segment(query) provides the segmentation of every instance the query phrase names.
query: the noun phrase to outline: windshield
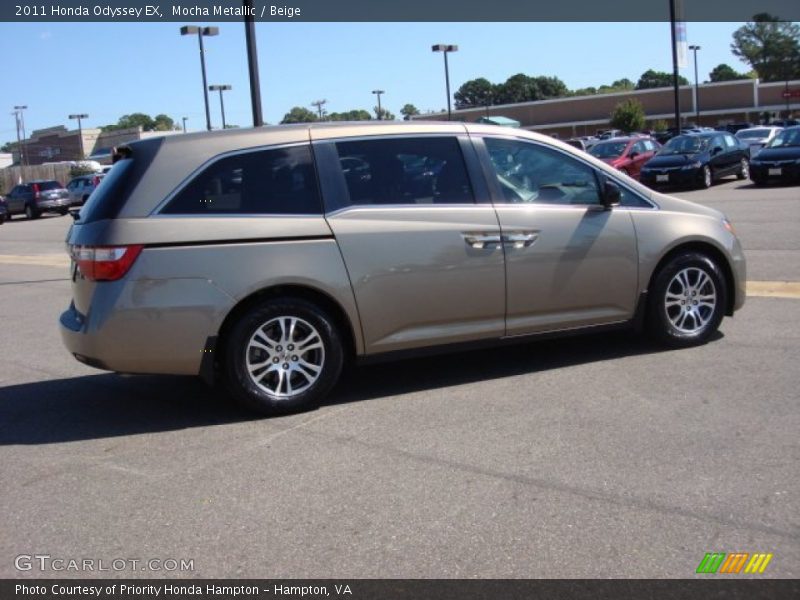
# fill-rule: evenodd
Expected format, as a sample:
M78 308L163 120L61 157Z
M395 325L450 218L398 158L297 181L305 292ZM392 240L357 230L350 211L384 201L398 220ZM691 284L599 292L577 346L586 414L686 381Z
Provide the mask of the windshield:
M736 137L740 139L761 139L769 137L771 130L769 129L752 129L750 130L744 130L737 132Z
M598 158L615 158L621 156L628 144L627 142L609 142L605 143L599 143L590 148L589 153Z
M662 155L679 154L693 154L704 150L708 147L710 139L706 137L684 136L680 136L670 139L658 154Z
M767 146L768 148L800 146L800 129L793 129L795 128L781 131Z

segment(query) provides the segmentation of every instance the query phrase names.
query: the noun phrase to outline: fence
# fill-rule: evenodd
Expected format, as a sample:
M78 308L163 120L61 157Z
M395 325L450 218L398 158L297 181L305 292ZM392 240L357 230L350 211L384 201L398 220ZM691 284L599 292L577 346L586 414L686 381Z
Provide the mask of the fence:
M7 194L13 187L21 182L25 182L35 180L55 180L65 185L72 178L70 165L60 165L53 165L19 166L10 167L0 170L0 194Z

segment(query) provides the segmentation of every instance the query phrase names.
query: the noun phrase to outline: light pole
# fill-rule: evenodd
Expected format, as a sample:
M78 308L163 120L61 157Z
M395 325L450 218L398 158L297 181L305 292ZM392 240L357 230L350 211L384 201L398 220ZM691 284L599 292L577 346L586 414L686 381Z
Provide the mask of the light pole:
M215 36L219 34L219 27L182 26L180 30L181 35L190 35L197 34L198 38L200 54L202 77L203 91L204 95L207 130L211 130L211 125L207 87L206 69L205 65L203 36Z
M386 92L383 90L381 90L377 89L379 90L374 90L371 92L377 96L378 111L377 109L377 118L378 120L382 120L381 97L381 95Z
M451 101L450 92L449 73L448 60L447 56L449 52L455 52L459 50L457 45L440 44L432 45L432 52L443 52L444 56L445 73L448 114L448 121L451 120Z
M24 120L24 115L23 111L27 109L27 105L14 105L15 113L18 118L21 125L22 131L22 140L19 147L20 155L20 162L23 167L27 164L27 154L25 146L26 136Z
M263 122L257 51L255 28L255 10L253 0L242 0L242 4L246 11L246 15L244 19L246 44L248 60L248 68L251 97L251 105L253 117L253 126L258 127L263 126Z
M321 100L318 100L311 103L311 105L316 107L318 111L319 116L319 120L323 120L323 110L322 108L327 102L326 98Z
M183 133L186 133L186 121L189 119L186 117L182 117L182 121Z
M701 49L701 46L697 45L689 45L689 49L693 51L694 63L695 91L695 99L696 121L696 126L700 126L700 118L699 95L699 82L698 78L697 55L697 51Z
M82 161L85 157L84 144L82 133L82 119L86 119L90 116L87 114L72 114L67 117L70 119L77 119L78 123L79 130L80 146L80 158Z
M231 90L232 86L228 84L217 84L208 86L208 91L219 91L221 111L222 125L222 129L226 128L225 116L223 96L223 91Z

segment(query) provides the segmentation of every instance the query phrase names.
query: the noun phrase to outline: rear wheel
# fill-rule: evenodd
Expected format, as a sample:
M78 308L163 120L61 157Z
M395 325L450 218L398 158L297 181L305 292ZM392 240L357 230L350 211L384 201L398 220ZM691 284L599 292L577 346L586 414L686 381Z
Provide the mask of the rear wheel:
M742 180L749 178L749 163L746 158L742 158L740 162L740 166L738 171L736 175L737 179Z
M267 415L297 411L313 407L323 399L336 383L342 369L344 353L340 335L332 319L314 304L298 298L279 298L266 301L245 313L233 327L225 348L226 373L229 389L238 400L250 408Z
M687 252L673 257L656 275L650 290L648 304L648 328L655 338L671 346L682 347L705 343L718 328L723 317L727 296L725 280L718 265L706 255L694 252Z
M26 205L25 209L25 213L26 217L30 220L39 218L41 214L37 211L29 204L30 205Z

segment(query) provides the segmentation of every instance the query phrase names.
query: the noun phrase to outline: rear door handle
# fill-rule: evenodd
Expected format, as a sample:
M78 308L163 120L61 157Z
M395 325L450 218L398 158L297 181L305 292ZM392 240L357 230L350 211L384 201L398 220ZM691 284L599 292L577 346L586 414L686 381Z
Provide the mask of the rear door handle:
M474 248L479 249L487 248L487 247L499 245L502 243L502 236L498 234L482 233L464 233L463 236L466 244Z

